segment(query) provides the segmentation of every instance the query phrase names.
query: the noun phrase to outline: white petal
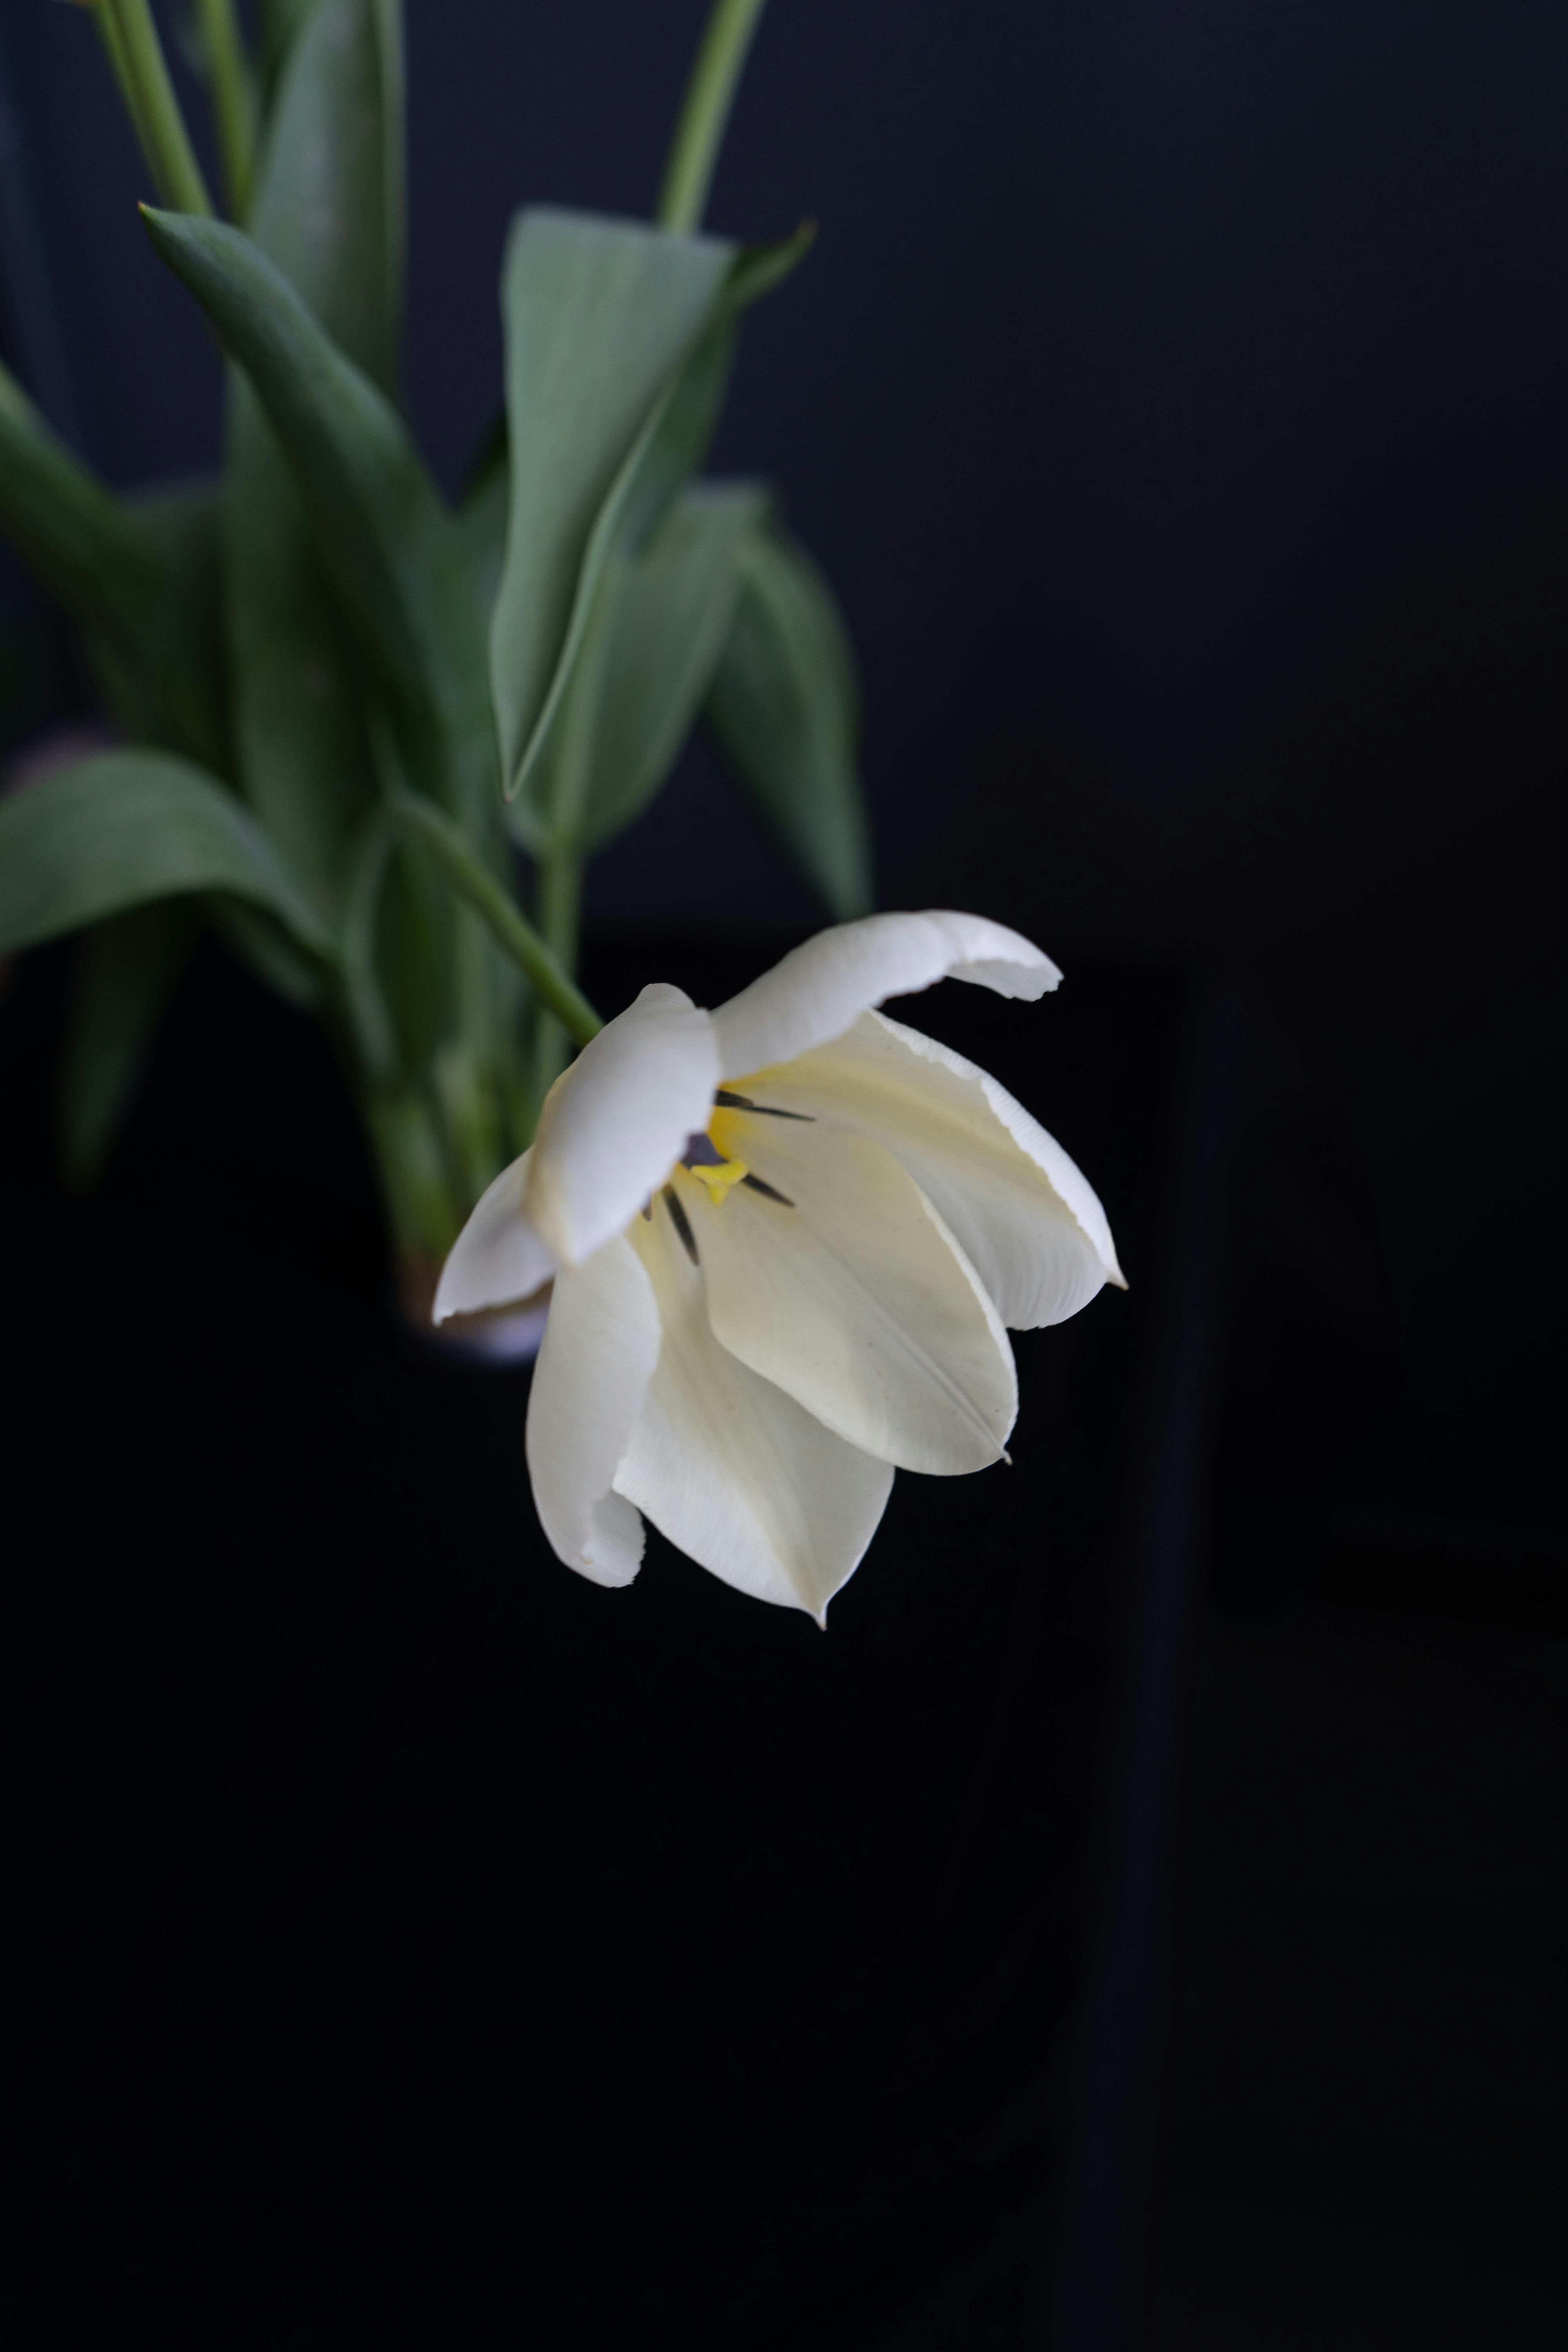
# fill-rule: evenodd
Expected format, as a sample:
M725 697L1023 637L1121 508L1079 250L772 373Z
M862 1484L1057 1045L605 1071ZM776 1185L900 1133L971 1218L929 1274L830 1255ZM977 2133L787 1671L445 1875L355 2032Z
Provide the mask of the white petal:
M806 1610L821 1622L828 1601L857 1567L881 1517L892 1482L891 1467L837 1438L788 1396L725 1352L709 1328L701 1275L687 1257L662 1198L648 1223L637 1220L631 1239L653 1282L663 1330L662 1351L631 1444L616 1475L616 1488L702 1567L754 1598Z
M644 1532L635 1508L611 1490L616 1466L637 1422L659 1350L659 1323L652 1288L635 1251L616 1238L580 1268L559 1272L530 1392L525 1453L538 1515L552 1548L564 1562L597 1583L617 1587L631 1582L643 1556Z
M775 1071L755 1073L747 1089L757 1100L870 1136L892 1151L954 1233L1006 1324L1020 1329L1060 1322L1084 1307L1107 1281L1124 1286L1104 1209L1087 1180L1058 1142L992 1076L945 1046L877 1013L868 1013L844 1037Z
M972 1472L1001 1458L1017 1410L1016 1381L1010 1346L994 1305L939 1214L889 1153L866 1138L826 1127L773 1120L736 1111L724 1119L724 1145L785 1199L781 1203L739 1183L717 1204L689 1175L677 1180L703 1265L711 1329L726 1348L854 1444L901 1467L939 1474Z
M437 1289L431 1318L437 1325L455 1314L468 1314L527 1297L547 1282L555 1269L552 1254L523 1212L523 1201L530 1155L527 1151L500 1174L481 1195L447 1259Z
M1062 975L1044 952L1018 934L982 918L947 911L879 914L823 931L785 955L776 966L713 1013L724 1076L737 1077L795 1056L842 1034L861 1013L892 996L921 990L948 976L977 982L1007 996L1034 999L1058 985Z
M719 1074L711 1019L676 987L654 983L592 1041L556 1083L546 1098L531 1151L526 1194L527 1213L564 1265L579 1265L612 1236L622 1232L677 1160L689 1133L706 1126Z

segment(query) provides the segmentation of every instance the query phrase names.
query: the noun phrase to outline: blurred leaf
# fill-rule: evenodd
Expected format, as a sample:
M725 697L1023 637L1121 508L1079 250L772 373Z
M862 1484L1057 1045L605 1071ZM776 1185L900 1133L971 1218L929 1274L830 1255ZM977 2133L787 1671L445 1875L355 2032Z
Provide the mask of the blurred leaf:
M451 1025L447 976L458 913L448 887L416 845L395 843L384 873L374 914L373 956L406 1071L411 1075L425 1070Z
M268 131L266 152L247 226L248 236L293 287L343 352L391 396L396 388L401 332L405 236L403 37L399 0L314 0L289 50Z
M374 790L350 639L315 553L310 520L289 465L249 383L236 372L229 391L226 554L228 639L241 786L296 867L329 903L337 884L348 831ZM252 237L350 358L390 394L396 375L403 262L402 21L395 0L316 0L289 49L278 88L249 225Z
M225 711L226 684L222 641L222 490L216 478L195 478L128 492L123 504L154 547L162 568L169 609L212 711ZM144 663L121 663L121 708L133 701L139 716L129 729L139 740L155 739L159 730L158 682ZM231 773L231 759L226 755L223 773Z
M575 633L580 639L595 583L584 575L595 527L645 438L679 372L713 320L734 253L731 245L580 214L538 208L518 215L509 240L502 281L510 457L510 517L504 565L490 630L490 667L503 770L510 792L521 783L549 719L552 680L558 704Z
M189 900L153 902L105 920L86 935L79 944L59 1066L58 1125L61 1162L68 1180L83 1188L96 1181L109 1160L150 1058L158 1026L197 928Z
M101 636L110 649L110 680L128 699L121 714L128 726L139 727L220 771L226 763L222 725L199 644L191 643L178 586L167 574L152 531L116 500L64 446L9 379L0 373L0 527L26 565L86 633Z
M765 493L749 485L691 485L680 496L651 543L637 555L616 551L602 574L588 651L580 666L578 688L593 698L581 730L569 722L559 730L563 745L582 742L585 761L580 778L556 777L551 793L557 839L565 846L589 851L633 821L661 786L690 731L730 633L738 587L737 546L766 509Z
M208 914L236 956L266 985L297 1009L317 1008L323 996L321 968L300 950L289 930L267 910L240 898L216 896L208 901Z
M241 232L207 219L142 209L155 247L200 300L225 347L250 376L303 489L317 548L392 718L410 784L446 803L480 840L492 827L497 777L483 646L462 541L388 400L334 343L284 278Z
M864 913L873 904L868 824L857 758L858 701L851 646L826 580L799 544L774 529L749 532L739 551L739 589L729 641L719 664L703 718L742 798L765 830L840 920Z
M124 501L133 520L149 537L161 562L174 607L179 615L183 634L196 654L215 705L222 701L223 667L219 615L221 596L223 490L218 478L207 477L164 482L130 492Z
M507 441L504 428L492 440L464 494L456 518L468 557L476 604L488 627L499 590L505 552L506 532L510 494Z
M269 101L276 89L292 44L312 5L314 0L260 0L261 35L261 64L265 95Z
M272 844L229 792L195 768L169 755L119 751L56 772L0 802L0 950L24 948L158 898L200 891L227 893L265 908L314 954L331 959L333 942Z
M384 1080L396 1072L399 1045L377 967L375 950L380 899L394 844L392 830L379 814L373 812L363 824L351 854L341 928L341 949L344 997L353 1024L361 1064L373 1080Z

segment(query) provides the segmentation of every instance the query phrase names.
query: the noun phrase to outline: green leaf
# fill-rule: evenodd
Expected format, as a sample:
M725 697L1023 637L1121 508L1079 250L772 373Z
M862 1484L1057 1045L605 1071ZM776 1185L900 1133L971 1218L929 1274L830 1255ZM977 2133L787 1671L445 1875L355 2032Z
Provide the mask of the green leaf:
M733 331L722 317L702 338L660 403L621 467L594 525L582 564L568 630L540 717L511 785L510 824L522 846L532 849L552 845L574 820L557 805L557 783L576 756L561 740L597 690L585 676L599 640L595 624L602 590L611 572L630 563L651 543L672 502L705 453L721 408L733 354Z
M551 691L570 660L574 628L580 638L595 583L583 578L596 525L618 488L625 501L628 460L634 460L684 363L713 321L733 258L732 246L570 212L539 209L520 214L510 236L502 278L510 457L510 516L505 561L490 630L491 682L508 790L517 791L551 718Z
M400 754L412 786L447 803L480 837L492 824L496 772L483 646L460 535L414 450L400 417L378 388L344 355L282 276L242 233L211 220L142 209L155 248L200 300L227 352L247 372L306 496L317 549L395 726Z
M152 543L160 563L168 614L211 711L224 714L226 694L222 638L222 489L216 478L160 484L128 493L123 506ZM159 703L160 676L154 663L122 661L109 640L100 638L97 652L119 666L118 706L126 713L128 731L140 740L156 740L163 732ZM232 773L232 753L226 745L221 769L226 778Z
M132 518L150 540L157 554L183 637L195 652L215 707L221 703L223 686L221 631L223 488L217 477L167 481L129 492L124 503Z
M398 1062L398 1039L378 971L375 950L380 899L395 837L379 812L372 812L362 826L352 851L341 929L341 949L344 1001L353 1024L360 1063L372 1078L384 1081L396 1072Z
M396 0L315 0L289 49L268 127L265 152L247 228L255 244L285 277L346 355L391 396L398 374L405 252L404 64L401 11Z
M476 604L488 627L500 585L504 557L510 499L510 468L504 424L479 463L464 494L456 518L468 558Z
M0 372L0 528L29 570L89 636L100 638L108 652L107 678L127 727L146 731L221 770L226 759L221 719L199 642L193 643L178 585L168 574L152 532L110 494L65 446L9 378Z
M229 894L268 910L311 953L331 961L334 943L270 841L231 794L207 774L172 756L123 751L104 755L50 775L0 803L0 950L25 948L153 900L200 891Z
M569 722L559 730L562 743L584 742L586 755L581 778L553 778L550 793L559 843L584 854L634 821L662 785L693 725L730 634L738 586L737 549L765 511L766 494L751 485L691 485L682 493L651 543L637 555L617 551L603 572L592 629L594 644L579 667L579 690L592 694L593 710L580 730Z
M334 898L349 832L374 789L352 643L312 544L311 526L292 470L250 385L237 373L231 382L228 441L226 613L242 788L288 856L326 904ZM402 39L396 0L317 0L289 49L277 93L250 221L250 235L351 359L390 394L396 376L403 267Z
M270 103L281 76L290 48L312 6L312 0L261 0L261 62L265 94Z
M150 1058L158 1026L196 929L189 900L171 900L149 904L102 922L80 941L63 1042L58 1109L60 1157L67 1180L83 1188L96 1181L111 1154Z
M873 904L868 824L857 757L858 700L851 647L837 604L824 577L798 543L774 529L749 532L738 551L739 590L731 633L707 701L704 721L741 796L763 827L841 920L865 912Z
M733 361L738 313L786 276L809 247L813 232L805 228L776 246L744 248L735 255L707 323L648 416L614 478L597 513L583 552L566 633L531 735L507 782L512 832L524 846L536 851L555 843L560 827L554 803L555 781L580 764L578 746L558 740L568 728L569 713L580 715L594 688L576 675L592 658L591 640L601 578L617 561L634 555L652 539L680 488L703 460L719 416ZM492 622L492 671L498 633Z

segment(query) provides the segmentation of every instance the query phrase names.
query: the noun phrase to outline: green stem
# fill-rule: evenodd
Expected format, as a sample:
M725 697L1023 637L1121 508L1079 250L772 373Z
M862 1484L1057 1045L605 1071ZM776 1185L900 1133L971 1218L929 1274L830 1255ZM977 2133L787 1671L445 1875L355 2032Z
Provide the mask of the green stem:
M230 211L236 220L243 220L248 205L255 163L256 133L255 96L249 68L233 0L196 0L211 79L215 118Z
M108 53L160 199L172 208L211 217L214 209L187 134L147 0L98 0L94 8Z
M582 856L571 851L552 850L542 854L539 861L538 912L542 934L563 970L575 970L580 931L583 872ZM537 1024L535 1046L535 1092L540 1105L567 1060L565 1034L559 1022L543 1014Z
M687 234L699 229L706 208L710 184L739 80L765 0L716 0L692 68L667 166L656 217L664 228Z
M457 890L481 917L500 946L524 972L540 1001L580 1045L588 1043L605 1024L563 970L538 930L524 918L500 884L473 852L460 828L431 803L398 793L384 804L387 820L424 844Z
M121 37L118 22L110 0L90 0L89 11L95 22L116 84L140 142L145 146L138 116L136 95Z

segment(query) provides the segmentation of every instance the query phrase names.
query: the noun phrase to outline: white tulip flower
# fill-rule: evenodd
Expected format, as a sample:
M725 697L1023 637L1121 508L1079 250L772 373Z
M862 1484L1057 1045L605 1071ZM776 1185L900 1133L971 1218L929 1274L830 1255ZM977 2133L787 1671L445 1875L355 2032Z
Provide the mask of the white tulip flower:
M1032 1001L1061 978L1037 947L984 918L932 912L873 916L819 933L717 1011L701 1010L676 987L655 983L588 1044L547 1097L533 1146L487 1190L449 1255L434 1302L437 1321L522 1298L554 1281L530 1400L525 1448L538 1515L558 1557L596 1583L628 1584L641 1562L645 1516L700 1564L742 1591L816 1617L857 1567L883 1514L896 1467L949 1475L1002 1461L1017 1407L1016 1378L1006 1329L1059 1323L1121 1276L1102 1205L1068 1154L991 1076L939 1044L878 1013L876 1004L951 976Z

